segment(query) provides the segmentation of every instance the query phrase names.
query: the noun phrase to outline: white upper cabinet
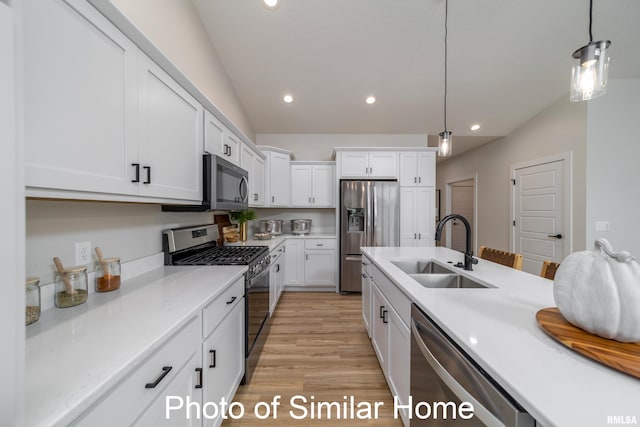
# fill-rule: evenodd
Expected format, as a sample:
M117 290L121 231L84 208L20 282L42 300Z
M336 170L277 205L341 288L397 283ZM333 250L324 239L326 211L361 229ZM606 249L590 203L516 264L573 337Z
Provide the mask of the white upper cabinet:
M139 148L140 180L143 184L140 188L140 194L158 197L193 200L200 200L202 196L203 107L149 58L140 62L139 91Z
M248 171L249 195L249 206L264 206L264 188L265 174L264 159L246 143L242 142L242 147L240 159L240 167Z
M400 246L434 246L435 242L435 193L433 187L400 187Z
M239 138L235 134L228 130L227 130L225 134L224 143L222 148L223 150L222 155L225 159L238 166L240 165L240 161L241 143Z
M206 110L204 111L204 150L208 153L223 157L223 147L225 139L225 133L228 132L226 128L213 114Z
M74 7L60 0L54 1L23 2L24 80L25 183L29 187L137 195L139 187L130 181L136 176L130 164L137 161L137 65L139 52L135 46L100 14L83 1L72 2Z
M414 186L431 187L435 186L435 152L431 151L424 152L400 152L400 186Z
M79 0L24 2L23 20L24 58L25 182L28 196L74 198L100 200L196 202L202 199L202 106L148 58L126 37L87 2Z
M258 147L267 156L267 188L265 202L265 206L289 206L291 202L291 174L290 170L291 158L291 153L287 151L271 147Z
M335 164L313 164L294 162L291 165L291 205L295 207L304 207L308 206L319 207L335 207Z
M350 152L339 152L340 158L340 170L339 172L340 178L384 178L393 179L398 177L398 152L392 151L380 151L366 152L362 151Z

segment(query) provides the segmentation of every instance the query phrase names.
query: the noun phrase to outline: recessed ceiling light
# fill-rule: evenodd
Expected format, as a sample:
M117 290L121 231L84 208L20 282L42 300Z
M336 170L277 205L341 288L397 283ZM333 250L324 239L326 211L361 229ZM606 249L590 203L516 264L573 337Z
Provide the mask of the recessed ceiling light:
M293 99L294 98L290 95L286 95L283 97L283 101L286 103L292 103Z
M266 7L270 9L274 9L278 7L280 2L278 1L280 0L263 0L264 3Z
M478 124L473 124L470 126L470 130L473 131L475 131L480 129L480 125Z
M374 104L376 102L376 98L374 96L370 96L366 98L366 103L369 104Z

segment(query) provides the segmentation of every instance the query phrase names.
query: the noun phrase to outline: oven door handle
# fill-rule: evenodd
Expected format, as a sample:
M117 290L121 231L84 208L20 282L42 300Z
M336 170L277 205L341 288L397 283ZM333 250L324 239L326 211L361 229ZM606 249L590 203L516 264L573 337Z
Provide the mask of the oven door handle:
M269 274L269 269L265 269L262 271L256 276L250 279L248 285L248 289L252 288L257 281L261 279L265 276Z
M475 390L467 391L446 369L436 358L424 342L420 324L415 319L411 319L411 328L412 334L419 349L425 360L446 386L463 402L468 402L472 404L475 416L488 426L504 426L505 424L486 408L479 400L486 400L479 396L479 399L471 393L479 391ZM467 360L456 360L455 363L468 364ZM462 372L469 370L463 367ZM432 329L431 333L439 333ZM446 339L443 335L438 338Z

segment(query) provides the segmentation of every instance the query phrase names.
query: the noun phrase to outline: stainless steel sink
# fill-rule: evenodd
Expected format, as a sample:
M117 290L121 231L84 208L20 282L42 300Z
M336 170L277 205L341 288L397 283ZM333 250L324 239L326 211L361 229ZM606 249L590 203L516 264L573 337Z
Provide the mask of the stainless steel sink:
M461 275L449 273L450 274L439 274L409 274L409 276L423 286L429 288L467 289L470 288L490 288L488 286Z
M455 271L451 270L436 263L432 261L423 261L416 260L412 261L392 261L390 262L404 272L410 275L415 274L455 274Z

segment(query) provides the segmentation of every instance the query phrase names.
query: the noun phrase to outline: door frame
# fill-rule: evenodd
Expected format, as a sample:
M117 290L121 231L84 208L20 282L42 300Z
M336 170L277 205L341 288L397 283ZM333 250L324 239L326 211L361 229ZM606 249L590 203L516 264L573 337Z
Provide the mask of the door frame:
M564 161L565 168L564 175L564 216L563 214L564 226L563 234L566 238L565 251L563 258L573 252L573 224L572 220L573 194L573 152L569 151L523 162L512 164L510 167L510 182L512 183L515 178L516 170L560 161ZM509 231L510 251L515 252L515 232L513 222L515 219L515 185L510 185L509 198L510 206Z
M472 231L472 251L477 254L477 238L478 234L477 230L478 218L478 173L476 173L446 180L445 185L445 196L446 200L445 215L451 214L451 189L454 184L462 181L473 180L474 183L473 188L473 196L474 194L473 207L474 217L471 225ZM449 221L446 225L446 247L451 247L451 224Z

